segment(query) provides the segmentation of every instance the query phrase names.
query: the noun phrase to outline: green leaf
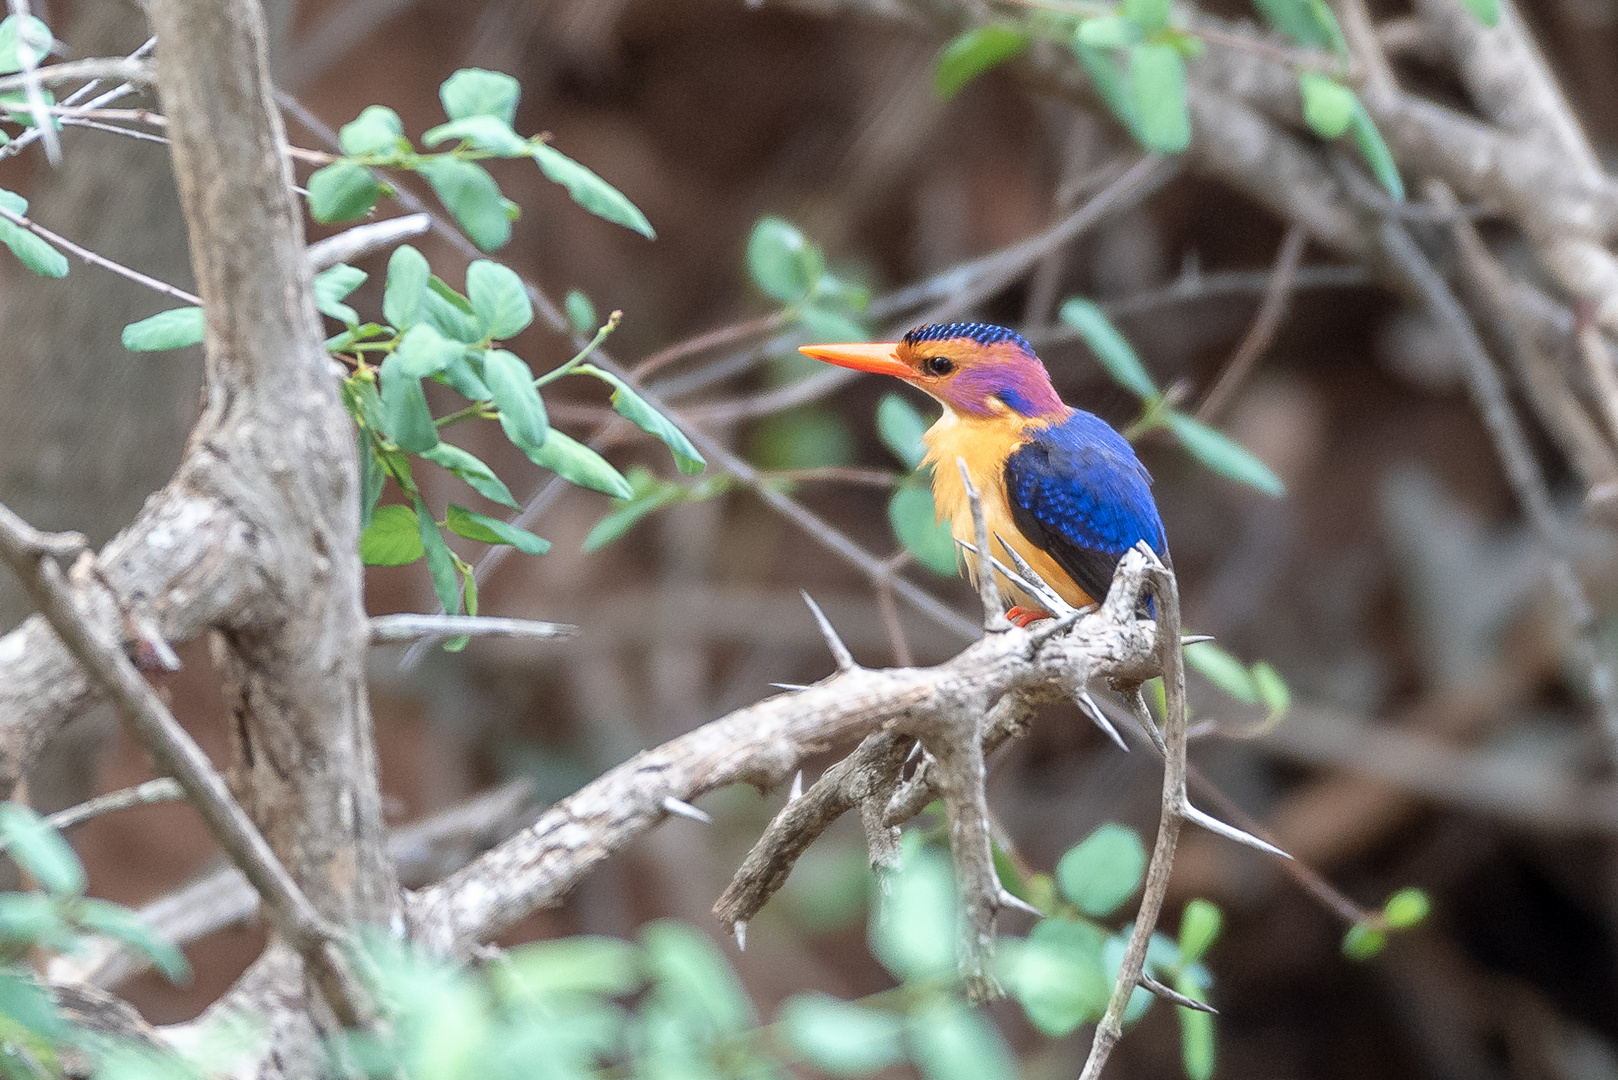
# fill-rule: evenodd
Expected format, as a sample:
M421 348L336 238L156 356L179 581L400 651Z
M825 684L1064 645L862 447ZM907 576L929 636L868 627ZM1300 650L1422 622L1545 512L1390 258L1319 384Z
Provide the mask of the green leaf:
M398 149L398 144L404 133L402 122L397 113L390 108L379 105L372 105L365 108L356 119L345 125L339 130L339 144L344 154L352 156L390 154Z
M363 564L370 566L390 566L410 564L423 556L424 550L415 513L410 507L396 504L375 508L371 522L361 535L360 552Z
M586 337L594 334L599 324L595 307L587 295L575 288L567 293L564 303L565 310L572 330L577 336Z
M757 221L750 236L747 252L747 263L752 280L766 295L785 303L796 303L805 298L814 288L824 272L824 260L818 248L808 240L798 228L781 218L767 216Z
M737 977L724 958L707 938L693 928L670 920L660 920L645 927L640 934L648 967L657 987L656 993L663 1003L701 1020L701 1029L718 1034L740 1032L755 1025L757 1018L751 1002Z
M916 1010L911 1016L911 1046L917 1064L926 1080L1017 1080L1019 1073L1014 1059L993 1025L983 1016L948 998L938 998Z
M1223 433L1184 414L1169 409L1165 415L1165 421L1188 452L1213 472L1277 498L1285 492L1284 484L1263 462Z
M1190 125L1184 61L1179 51L1169 44L1147 42L1130 47L1129 83L1133 96L1137 121L1136 135L1149 148L1160 152L1175 153L1185 150L1190 142Z
M32 232L8 220L0 220L0 243L4 243L27 269L41 277L60 278L69 274L69 265L65 256ZM26 215L27 201L11 192L0 190L0 205L18 215Z
M53 1041L70 1037L69 1025L58 1013L50 995L32 979L16 970L0 969L0 1017L44 1040ZM38 1076L39 1072L20 1071L9 1075ZM16 1052L8 1045L1 1053L11 1056Z
M941 576L952 577L958 575L958 553L950 527L937 521L932 492L917 484L905 484L893 493L887 508L890 524L898 540L924 567Z
M956 920L954 882L948 861L936 851L920 849L908 851L902 868L891 879L891 890L883 901L878 916L870 921L871 951L890 972L903 980L924 979L953 973L956 968Z
M1114 381L1143 399L1157 397L1158 391L1132 346L1095 304L1085 298L1073 297L1063 303L1059 313L1060 319L1079 333L1091 351Z
M341 302L369 277L366 272L345 264L339 264L317 274L313 280L313 290L318 308L323 314L338 320L348 326L356 326L360 320L352 307Z
M23 71L25 55L29 58L28 62L33 65L41 64L48 56L53 37L48 25L38 17L10 15L0 20L0 76Z
M505 158L527 157L532 145L516 133L508 122L498 117L486 115L477 115L455 120L428 130L422 137L423 143L430 147L452 140L463 140L480 150Z
M1341 31L1328 7L1305 0L1253 0L1261 13L1273 27L1303 45L1319 48L1335 49L1342 36Z
M853 459L855 451L853 437L847 422L842 416L820 406L804 406L762 419L749 442L749 457L765 469L778 470L806 469L848 465Z
M468 451L447 442L441 442L421 456L445 468L471 486L484 497L513 509L520 509L520 505L490 467Z
M500 423L510 441L529 456L547 440L549 428L547 415L541 398L534 384L534 377L527 364L513 354L504 350L490 350L484 356L483 379L499 412Z
M1209 1013L1181 1006L1177 1008L1181 1029L1182 1064L1188 1080L1211 1080L1216 1068L1216 1047L1214 1017ZM1182 972L1175 980L1175 989L1183 995L1198 1001L1206 1002L1206 995L1190 974Z
M472 309L470 302L435 275L430 275L421 297L422 318L446 337L465 344L475 345L483 343L485 335Z
M381 193L381 185L366 167L347 161L339 161L318 170L310 176L307 186L310 212L317 222L326 223L350 221L363 217L373 209Z
M633 202L591 170L546 143L538 143L531 146L532 156L545 176L565 189L577 204L598 217L632 230L649 239L655 239L655 231L643 213Z
M905 398L895 393L884 394L879 404L876 417L878 433L885 446L908 468L918 468L927 450L922 439L929 426L918 410Z
M985 72L1025 51L1031 43L1031 34L1017 26L998 24L977 27L957 36L942 49L936 61L934 84L936 94L945 101L954 98L967 83Z
M517 105L521 91L518 80L507 74L482 69L469 68L456 71L440 87L439 95L447 116L453 120L476 116L492 116L510 125L514 123Z
M453 532L465 538L484 543L510 545L528 555L541 555L550 550L550 542L514 525L451 503L448 508L446 526Z
M445 542L438 525L421 499L416 497L413 502L417 519L418 533L424 551L436 594L445 612L452 615L460 612L461 604L455 558Z
M397 351L384 361L379 371L383 412L383 431L393 443L405 451L420 454L432 449L439 441L420 378L404 370L405 359Z
M1097 92L1109 109L1132 134L1139 138L1139 122L1128 73L1112 50L1092 47L1079 38L1077 32L1069 45L1081 64Z
M1463 5L1486 27L1493 28L1499 25L1499 9L1498 0L1462 0Z
M543 997L578 994L614 997L632 993L643 985L645 977L638 949L630 943L609 937L580 935L561 939L529 943L511 949L501 963L490 968L494 979L508 993Z
M75 903L72 910L73 920L88 930L110 937L125 944L146 957L172 982L182 982L190 980L190 967L182 951L172 943L158 936L137 913L117 904L92 898Z
M1303 70L1298 76L1305 120L1314 131L1324 138L1335 139L1348 130L1358 103L1354 92L1328 76L1313 71Z
M865 329L846 313L812 303L804 306L799 313L800 322L815 340L822 342L845 342L866 340L867 334Z
M1135 19L1122 15L1112 15L1089 18L1080 23L1076 31L1076 39L1083 44L1100 49L1113 49L1131 46L1140 42L1143 36L1141 25Z
M426 178L443 204L448 208L470 238L483 250L492 250L504 246L510 239L511 225L499 187L488 171L476 163L445 156L423 159L416 170Z
M1419 924L1427 918L1431 909L1430 900L1423 890L1411 887L1400 890L1388 899L1383 908L1383 916L1389 927L1395 929L1406 929Z
M1222 913L1217 906L1206 900L1198 898L1188 902L1183 912L1178 937L1178 941L1182 959L1187 964L1200 960L1218 936L1222 927Z
M509 268L488 260L477 260L470 264L466 273L467 291L471 306L485 334L498 340L513 337L527 327L533 320L533 308L527 290L519 276Z
M182 348L203 343L205 335L205 317L203 308L191 306L164 311L124 327L121 336L122 346L131 351L159 351Z
M362 429L357 436L357 448L361 469L361 493L360 498L362 534L371 525L375 509L386 483L387 475L379 460L369 432Z
M0 942L24 944L46 944L60 939L65 929L61 914L61 901L56 897L37 892L23 893L0 893Z
M1199 672L1223 692L1245 703L1253 704L1259 701L1258 691L1246 667L1233 655L1211 642L1198 642L1184 647L1184 658L1187 664Z
M1099 930L1087 923L1058 918L1041 920L1023 943L1008 948L1000 968L1032 1025L1050 1038L1063 1038L1083 1023L1096 1021L1105 1010L1112 985L1102 961L1103 938Z
M1396 201L1404 201L1405 190L1396 164L1388 147L1362 103L1356 97L1356 104L1350 127L1356 145L1375 177Z
M668 493L646 498L637 498L626 502L619 508L600 520L587 535L581 546L582 550L587 553L598 551L623 536L647 516L679 499L679 489L670 484Z
M1274 717L1288 712L1291 702L1290 688L1275 668L1265 661L1257 661L1250 670L1254 686L1261 700Z
M1357 961L1366 961L1378 955L1387 946L1387 935L1385 931L1370 924L1362 922L1354 925L1346 933L1341 946L1342 953L1350 959Z
M645 402L634 389L616 375L587 364L588 373L612 385L611 403L615 411L664 443L671 451L681 472L691 476L704 471L706 461L687 437L672 421Z
M391 325L402 333L422 320L422 296L431 274L427 261L418 250L409 245L400 245L389 258L383 301L384 316Z
M388 361L384 361L384 371L392 370L405 377L418 379L439 373L464 354L464 346L460 343L446 339L431 325L424 323L412 327L404 333L390 360L395 364L392 369L387 368Z
M536 464L553 471L571 483L590 488L621 499L626 499L633 495L629 485L622 475L597 453L552 427L541 445L534 447L519 447Z
M58 831L30 808L15 802L0 803L0 834L12 859L48 892L58 897L83 894L86 882L84 869L72 847L63 839Z
M491 400L491 394L478 371L472 358L468 357L464 351L442 371L436 377L470 400L484 402ZM481 351L477 356L480 363L482 356Z
M777 1021L789 1045L817 1068L833 1076L846 1077L860 1076L898 1064L906 1058L903 1040L904 1020L902 1015L847 1003L822 993L802 993L789 998L781 1008Z
M1064 894L1086 914L1099 917L1111 914L1139 888L1146 864L1146 853L1138 834L1133 830L1115 823L1106 823L1096 829L1086 839L1063 855L1056 868L1056 877Z
M1169 0L1123 0L1123 14L1137 23L1146 35L1153 35L1167 28L1169 20L1170 6Z

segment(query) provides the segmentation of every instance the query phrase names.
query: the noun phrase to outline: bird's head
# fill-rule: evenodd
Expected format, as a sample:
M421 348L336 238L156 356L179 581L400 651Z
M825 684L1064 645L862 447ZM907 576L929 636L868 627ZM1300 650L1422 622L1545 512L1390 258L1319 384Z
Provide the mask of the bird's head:
M1059 419L1070 412L1053 389L1047 371L1025 338L1006 328L984 323L927 324L909 331L900 342L864 344L825 344L805 346L799 350L812 358L848 368L896 376L920 388L956 414L984 418L1014 414L1030 419Z

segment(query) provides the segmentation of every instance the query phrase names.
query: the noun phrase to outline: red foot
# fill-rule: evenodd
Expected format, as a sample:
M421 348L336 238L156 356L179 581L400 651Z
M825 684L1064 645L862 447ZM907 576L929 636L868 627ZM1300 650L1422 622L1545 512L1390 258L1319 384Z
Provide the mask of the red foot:
M1026 609L1020 606L1014 606L1007 613L1007 617L1012 623L1020 628L1026 628L1030 623L1053 617L1047 612L1038 608Z

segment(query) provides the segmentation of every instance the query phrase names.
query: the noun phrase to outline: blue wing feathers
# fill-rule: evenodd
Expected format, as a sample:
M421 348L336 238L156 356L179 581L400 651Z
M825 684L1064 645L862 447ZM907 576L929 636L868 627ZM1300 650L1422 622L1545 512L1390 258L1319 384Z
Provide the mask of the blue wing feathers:
M1093 598L1106 594L1119 558L1143 538L1161 557L1167 554L1162 522L1150 491L1151 478L1128 443L1099 417L1078 410L1068 419L1043 431L1008 457L1004 474L1014 521L1029 539L1049 554Z

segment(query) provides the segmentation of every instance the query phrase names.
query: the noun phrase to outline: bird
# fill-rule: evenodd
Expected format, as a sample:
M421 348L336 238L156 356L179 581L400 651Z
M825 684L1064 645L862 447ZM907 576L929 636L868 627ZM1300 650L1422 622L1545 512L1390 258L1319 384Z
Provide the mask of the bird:
M971 543L976 536L968 492L955 461L961 459L980 498L989 534L1014 549L1073 608L1085 608L1105 596L1122 555L1143 540L1166 562L1168 551L1163 524L1151 490L1152 479L1127 440L1097 415L1065 405L1053 387L1047 369L1025 337L1006 327L976 321L916 326L898 342L817 344L799 348L808 357L846 368L896 377L922 390L942 405L942 415L923 436L938 520L948 521L954 539ZM1019 627L1050 616L1037 598L1007 579L1003 584L1016 603L1006 614Z

